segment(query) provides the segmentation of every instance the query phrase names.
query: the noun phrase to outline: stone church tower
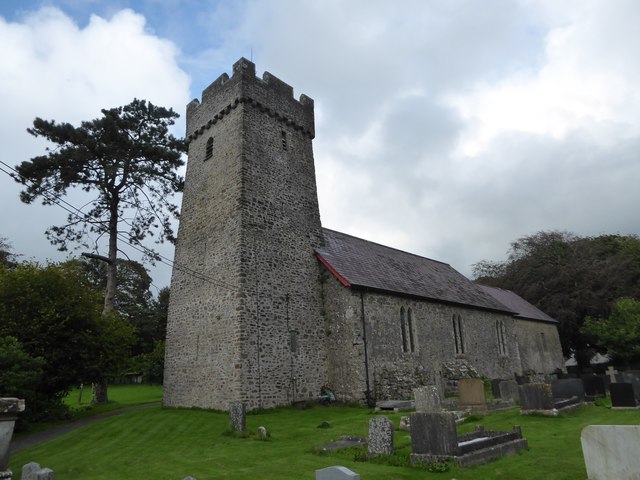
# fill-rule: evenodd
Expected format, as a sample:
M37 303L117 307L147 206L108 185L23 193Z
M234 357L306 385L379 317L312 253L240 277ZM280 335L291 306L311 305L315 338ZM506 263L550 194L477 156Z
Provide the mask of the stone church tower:
M187 107L188 162L172 282L167 332L164 404L170 406L227 409L230 401L241 400L250 408L270 407L317 396L327 373L319 266L313 251L324 244L318 206L312 143L314 136L314 101L304 95L294 100L292 87L265 71L262 79L256 77L254 63L242 58L233 67L233 76L223 74L202 92L202 101L193 100Z

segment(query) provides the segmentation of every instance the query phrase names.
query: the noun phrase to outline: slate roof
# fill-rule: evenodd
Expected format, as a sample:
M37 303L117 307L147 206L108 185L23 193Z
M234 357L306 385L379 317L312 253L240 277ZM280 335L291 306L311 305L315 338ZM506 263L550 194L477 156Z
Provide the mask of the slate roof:
M325 243L324 247L316 249L316 254L322 263L346 286L354 288L362 288L442 302L513 314L513 311L447 264L368 241L335 231L323 228Z
M515 316L518 318L554 323L558 323L558 321L554 319L533 305L522 298L512 291L483 285L477 285L483 290L497 300L515 312L517 312Z

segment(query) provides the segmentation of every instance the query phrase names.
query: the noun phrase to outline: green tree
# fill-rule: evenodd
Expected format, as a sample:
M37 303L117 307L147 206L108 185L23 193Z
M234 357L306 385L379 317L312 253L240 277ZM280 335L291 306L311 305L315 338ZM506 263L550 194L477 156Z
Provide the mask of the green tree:
M72 244L88 246L88 234L108 237L107 256L93 255L106 263L106 285L103 312L108 315L116 306L118 243L126 230L126 241L138 245L147 237L159 231L158 241L174 239L171 220L178 217L177 206L171 202L172 193L182 190L183 180L176 170L185 163L181 158L186 149L186 144L169 133L169 128L179 116L173 110L157 106L143 100L134 99L130 104L120 107L102 110L102 117L84 122L79 126L36 118L28 132L37 137L43 137L57 146L45 155L35 157L17 166L15 179L26 187L21 193L21 200L28 203L40 198L45 205L59 202L72 187L96 194L86 210L75 210L69 214L67 225L49 227L47 231L48 239L61 250L65 250Z
M608 318L601 319L590 317L586 318L581 328L581 332L586 335L591 336L598 345L605 348L608 354L612 356L615 360L619 360L628 365L631 361L640 359L640 301L632 298L622 298L616 301Z
M12 252L12 247L8 240L4 237L0 237L0 264L9 267L14 267L17 263L17 255Z
M518 239L512 243L507 260L503 262L482 261L474 265L474 275L477 282L511 290L521 296L559 321L559 333L565 356L575 354L580 365L586 366L594 351L589 339L579 330L586 316L605 317L609 315L611 307L617 298L627 296L640 297L640 239L636 236L605 235L594 237L580 237L571 233L553 231L538 233Z
M71 387L81 381L101 381L116 370L129 356L128 348L133 340L133 329L128 323L112 314L106 316L101 314L101 292L92 289L85 276L73 264L49 265L44 267L23 263L12 269L0 266L0 336L12 336L18 340L28 355L44 359L42 382L38 385L38 393L52 405L58 404Z

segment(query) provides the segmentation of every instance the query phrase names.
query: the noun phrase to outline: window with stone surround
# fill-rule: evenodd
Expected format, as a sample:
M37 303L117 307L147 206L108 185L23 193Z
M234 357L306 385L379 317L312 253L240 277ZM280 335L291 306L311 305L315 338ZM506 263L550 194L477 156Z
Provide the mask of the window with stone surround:
M206 143L205 156L205 161L209 159L213 156L213 137L209 137L209 138Z
M408 348L406 326L405 311L404 307L401 307L400 312L401 333L402 337L402 347L404 353L408 352Z
M415 352L415 347L414 332L412 314L411 308L407 308L407 325L409 344L409 348L410 352Z
M406 316L405 313L405 308L401 306L400 313L401 332L402 338L402 347L404 353L411 353L415 352L415 341L413 325L412 313L411 308L406 308Z
M455 355L462 355L465 353L464 340L463 324L462 319L460 314L453 314L452 319L454 336L455 350Z
M508 354L506 342L506 338L504 322L501 320L496 320L496 333L497 337L498 351L499 355L503 356L507 356Z

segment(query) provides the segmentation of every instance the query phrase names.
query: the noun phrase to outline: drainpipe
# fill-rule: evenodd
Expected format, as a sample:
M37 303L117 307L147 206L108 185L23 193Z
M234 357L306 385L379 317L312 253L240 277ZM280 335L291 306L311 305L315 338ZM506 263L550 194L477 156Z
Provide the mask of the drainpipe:
M361 309L361 313L362 331L364 351L365 374L366 382L366 387L365 396L367 404L371 409L374 406L370 388L369 375L368 348L367 342L366 327L365 317L364 300L364 292L360 291Z

